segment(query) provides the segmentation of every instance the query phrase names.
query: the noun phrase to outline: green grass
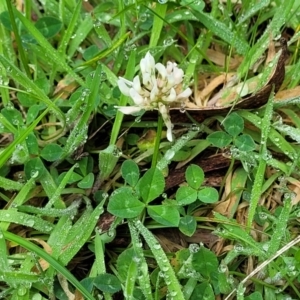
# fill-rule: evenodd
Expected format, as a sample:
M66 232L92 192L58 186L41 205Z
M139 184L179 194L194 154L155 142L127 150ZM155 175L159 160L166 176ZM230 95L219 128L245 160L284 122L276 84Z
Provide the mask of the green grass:
M0 2L0 299L147 299L240 299L300 299L299 190L300 95L299 90L299 1L229 1L198 1L70 0L24 1L24 7L16 6L9 0ZM284 80L277 95L269 94L267 104L255 109L251 106L233 111L241 96L259 93L272 75L273 65L264 65L268 53L275 65L281 52L279 38L284 37L288 43ZM140 106L138 96L127 97L118 85L119 76L133 83L134 93L143 94L142 104L145 110L132 115L124 115L116 106ZM177 62L168 77L158 74L148 60L146 70L143 62L148 51L157 63ZM229 107L224 110L212 108L207 114L207 104L228 82L237 86L226 90L227 96L216 102ZM142 80L151 69L159 78L158 96L147 81L139 88L136 83L137 75ZM193 92L188 101L167 102L172 86L176 97L189 87ZM170 74L175 74L177 67L184 71L182 82L174 85ZM169 113L173 126L171 139L167 129ZM148 103L150 91L155 102ZM168 84L170 89L160 92Z

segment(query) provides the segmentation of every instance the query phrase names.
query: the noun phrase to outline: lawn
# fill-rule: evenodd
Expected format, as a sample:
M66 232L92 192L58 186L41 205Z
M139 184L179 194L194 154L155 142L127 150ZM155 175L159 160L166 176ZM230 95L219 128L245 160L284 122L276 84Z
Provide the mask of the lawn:
M37 300L47 299L72 300L88 299L169 300L274 300L300 299L299 203L300 199L300 76L299 43L300 1L210 0L105 1L101 0L2 0L0 4L0 287L0 299Z

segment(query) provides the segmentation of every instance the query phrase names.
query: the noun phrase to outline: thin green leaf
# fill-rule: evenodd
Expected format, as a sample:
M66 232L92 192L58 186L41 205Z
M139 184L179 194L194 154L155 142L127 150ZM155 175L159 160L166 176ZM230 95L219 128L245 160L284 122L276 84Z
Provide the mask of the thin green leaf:
M55 259L49 254L47 253L39 247L25 239L6 231L2 231L3 235L6 239L11 241L34 253L35 253L46 261L55 269L65 277L72 284L79 290L86 299L91 300L95 300L95 299L79 282L72 274Z
M34 25L22 15L19 11L15 10L15 13L25 27L36 40L43 49L52 63L59 66L68 73L73 76L76 81L81 85L85 85L82 79L77 75L61 56L57 50L53 48L51 44L48 41Z

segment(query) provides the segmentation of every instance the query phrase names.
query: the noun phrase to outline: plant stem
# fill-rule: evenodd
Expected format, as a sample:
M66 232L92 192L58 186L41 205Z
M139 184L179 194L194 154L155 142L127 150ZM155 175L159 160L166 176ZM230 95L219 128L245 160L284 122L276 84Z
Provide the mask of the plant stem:
M161 115L159 114L158 116L157 131L155 143L153 156L152 159L151 168L156 167L157 161L158 160L159 148L162 134L162 130L163 120Z

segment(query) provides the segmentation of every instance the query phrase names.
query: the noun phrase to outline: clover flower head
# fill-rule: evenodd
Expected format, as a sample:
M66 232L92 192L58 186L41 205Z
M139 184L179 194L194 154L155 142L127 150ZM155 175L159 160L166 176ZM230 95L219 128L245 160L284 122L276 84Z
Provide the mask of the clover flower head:
M160 63L155 63L154 57L148 51L144 58L141 59L140 63L141 79L139 75L134 77L133 82L119 76L118 85L121 93L129 97L133 100L134 104L133 106L116 106L123 114L132 114L144 110L158 110L162 116L164 122L167 128L167 138L170 142L173 140L172 133L172 125L169 113L169 107L172 103L181 102L190 96L192 92L190 88L188 88L183 91L181 89L181 84L183 80L184 74L183 70L177 67L178 64L168 61L166 66Z

